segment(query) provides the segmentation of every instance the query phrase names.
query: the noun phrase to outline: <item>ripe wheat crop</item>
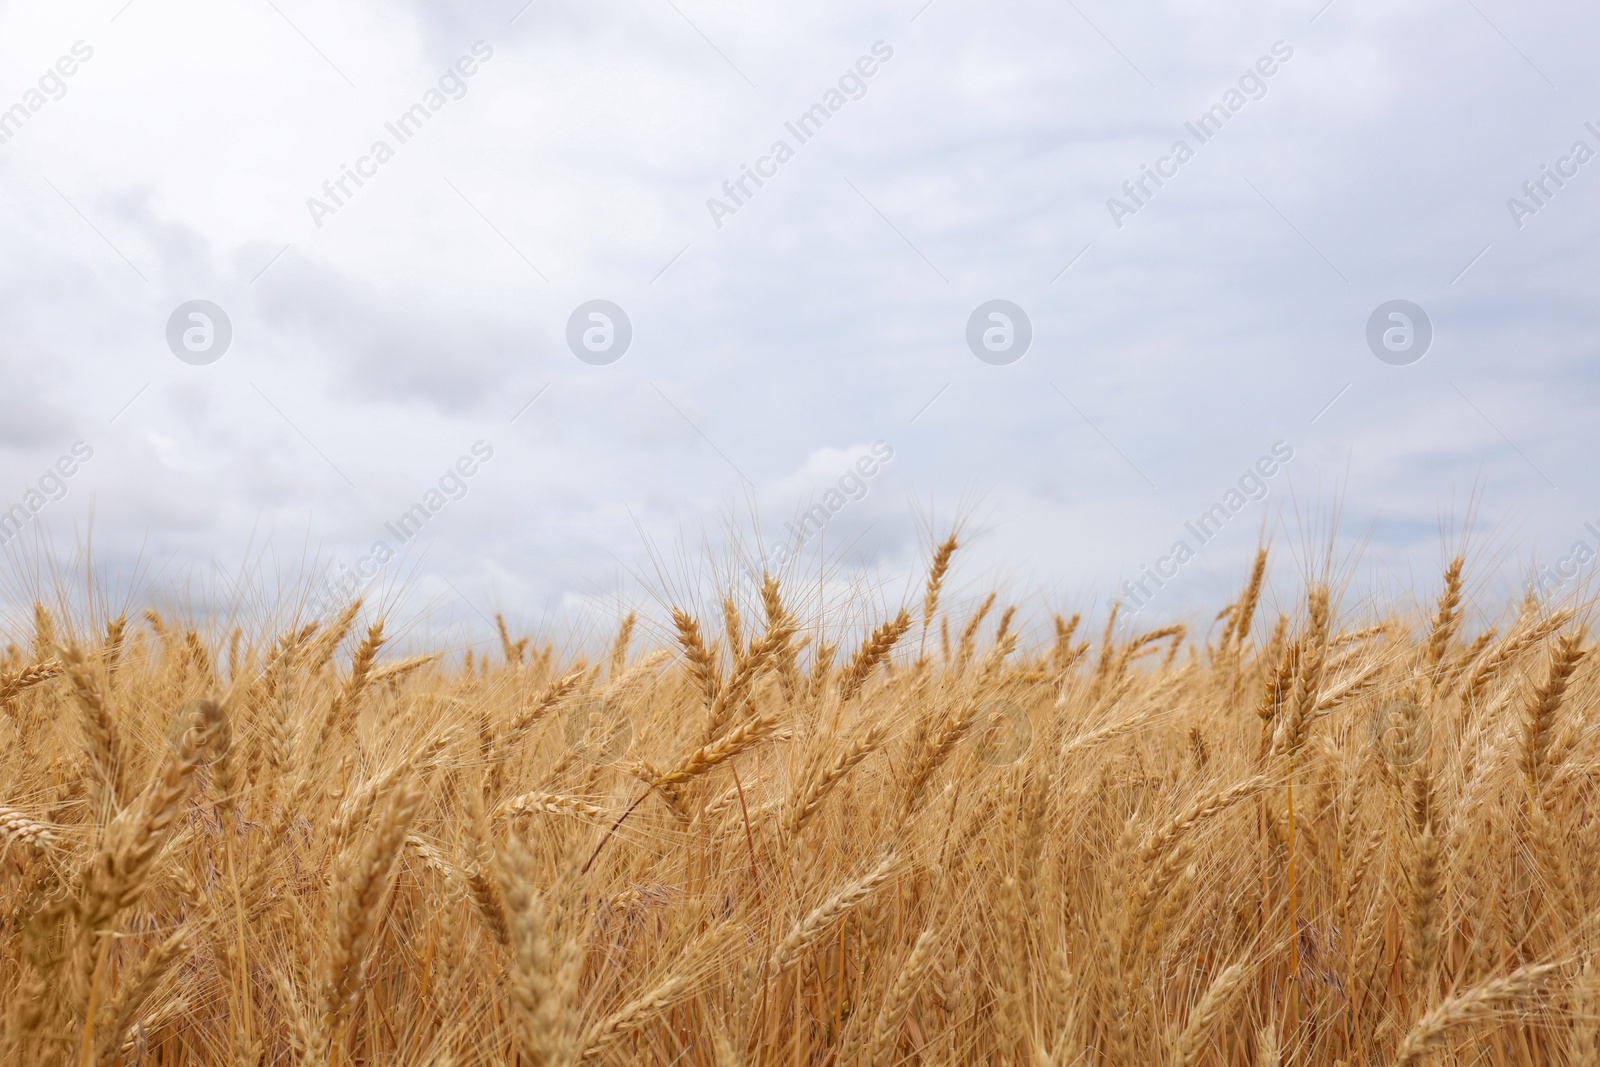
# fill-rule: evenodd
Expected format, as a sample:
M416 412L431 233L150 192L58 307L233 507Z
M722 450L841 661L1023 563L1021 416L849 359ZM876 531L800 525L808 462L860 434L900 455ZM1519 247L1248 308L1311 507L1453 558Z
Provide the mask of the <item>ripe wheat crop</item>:
M937 549L920 601L852 626L796 615L778 581L714 614L678 609L653 627L630 615L593 658L566 658L507 629L494 655L390 655L383 621L350 609L248 638L195 620L74 618L40 607L0 661L0 1054L4 1064L449 1065L1083 1065L1596 1064L1600 746L1597 672L1575 610L1513 603L1485 633L1468 632L1461 561L1448 567L1428 607L1344 620L1328 586L1311 581L1283 614L1262 609L1266 553L1207 635L1177 627L1083 638L1078 619L1055 619L1053 639L1032 644L996 596L951 617L946 586L955 539Z

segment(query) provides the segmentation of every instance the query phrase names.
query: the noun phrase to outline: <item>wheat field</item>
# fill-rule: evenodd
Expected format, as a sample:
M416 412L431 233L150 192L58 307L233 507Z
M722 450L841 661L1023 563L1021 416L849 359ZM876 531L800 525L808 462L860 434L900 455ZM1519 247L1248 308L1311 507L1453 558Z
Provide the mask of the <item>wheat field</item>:
M954 536L936 548L921 597L863 626L797 615L777 580L715 612L624 620L607 650L568 659L505 629L494 655L389 655L383 622L354 603L336 617L263 626L260 639L160 616L70 619L41 605L0 662L0 1058L7 1064L734 1065L1597 1064L1600 974L1592 960L1600 823L1590 813L1600 766L1595 674L1581 631L1585 608L1526 602L1475 609L1497 625L1468 633L1462 560L1452 562L1420 610L1398 606L1343 620L1327 583L1308 581L1282 614L1262 607L1266 551L1207 632L1054 623L1054 640L1024 642L1017 613L995 597L947 610Z

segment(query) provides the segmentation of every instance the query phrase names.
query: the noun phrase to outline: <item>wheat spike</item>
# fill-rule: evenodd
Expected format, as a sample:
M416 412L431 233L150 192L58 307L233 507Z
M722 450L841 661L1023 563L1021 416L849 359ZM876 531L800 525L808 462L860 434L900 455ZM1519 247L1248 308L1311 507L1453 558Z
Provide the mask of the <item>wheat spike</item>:
M219 720L220 710L214 702L202 702L160 775L147 786L140 798L119 814L108 827L102 844L84 874L77 912L80 925L87 931L102 930L118 912L134 903L145 891L155 862L189 794L195 771L204 755L208 732Z
M925 930L918 938L882 1003L873 1026L865 1060L872 1067L885 1067L892 1062L895 1038L919 984L935 955L937 938L934 930Z
M421 790L409 780L395 786L378 824L362 848L350 858L339 884L334 934L326 964L326 976L323 997L323 1031L332 1041L338 1041L360 990L382 903L388 893L390 880L412 820L421 801Z
M1229 1002L1252 971L1245 963L1235 963L1223 969L1212 982L1191 1013L1189 1019L1177 1042L1178 1054L1177 1062L1183 1067L1192 1067L1199 1063L1211 1040L1211 1036Z
M676 768L656 777L653 784L657 787L674 786L691 780L754 746L771 734L777 723L777 717L769 715L750 720L738 726L719 739L698 749Z
M836 784L873 752L880 748L886 736L886 731L882 724L873 723L864 734L840 750L832 762L822 767L814 768L785 804L784 831L787 838L794 839L820 808L823 800Z
M1461 1028L1493 1019L1497 1012L1522 1002L1539 992L1543 986L1560 968L1560 964L1546 963L1527 965L1507 975L1478 983L1447 999L1418 1019L1404 1037L1392 1061L1398 1067L1404 1067L1421 1062L1428 1053L1445 1045L1453 1034Z
M608 814L607 810L574 797L535 791L510 798L499 805L495 812L498 817L513 818L535 812L570 815L576 814L594 818L602 817Z
M707 708L714 704L722 685L719 671L714 657L702 638L699 624L692 616L678 608L673 608L673 618L679 642L689 666L690 675L700 692Z
M1580 637L1570 634L1559 640L1551 655L1548 675L1545 681L1535 689L1525 711L1522 759L1522 769L1531 795L1539 797L1553 772L1549 757L1551 744L1555 734L1556 717L1562 706L1569 680L1585 653L1580 646Z
M769 980L776 978L795 966L804 954L833 923L872 894L892 873L898 861L892 854L884 858L871 872L847 884L798 921L769 957L766 968Z
M15 697L30 688L61 674L63 670L58 661L51 659L35 663L14 673L0 673L0 707L5 707L10 711L10 704Z
M562 1067L576 1061L579 1050L574 1013L568 1007L576 989L580 959L577 942L553 937L548 904L533 888L531 859L516 839L509 842L499 872L509 917L514 928L510 943L512 948L512 1000L518 1012L518 1045L524 1059L538 1067Z
M90 763L96 775L97 786L96 807L102 809L120 804L123 794L124 762L119 732L111 712L98 674L79 647L73 645L63 650L62 657L78 705Z
M1460 624L1460 606L1462 595L1462 574L1464 559L1458 555L1451 560L1445 572L1445 586L1441 595L1426 649L1424 662L1430 673L1435 689L1440 684L1446 663L1445 653L1453 640Z
M609 659L609 677L614 682L622 676L627 666L627 659L637 618L636 613L630 612L621 623L614 641Z
M53 849L60 842L57 833L49 825L36 820L13 808L0 805L0 835L8 849L13 843L29 850L46 851Z
M310 642L306 649L305 662L306 674L313 676L318 675L331 659L349 632L362 606L362 601L358 598L345 606Z
M866 638L845 670L840 681L840 701L848 701L856 694L875 668L882 663L910 627L911 623L910 613L903 608L894 619L882 625Z

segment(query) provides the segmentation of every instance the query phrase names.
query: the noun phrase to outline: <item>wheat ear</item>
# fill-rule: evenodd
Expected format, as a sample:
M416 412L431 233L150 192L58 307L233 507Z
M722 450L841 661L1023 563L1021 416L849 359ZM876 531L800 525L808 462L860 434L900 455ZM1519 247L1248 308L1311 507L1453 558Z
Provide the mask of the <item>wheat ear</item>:
M713 926L690 943L668 969L667 976L646 992L628 1002L590 1028L579 1043L584 1060L598 1056L617 1041L639 1030L680 1002L693 987L693 965L705 949L719 941L731 928L728 923Z
M626 667L628 654L637 619L636 613L630 612L621 622L613 644L609 659L609 677L613 682L622 675Z
M308 646L306 660L306 675L311 678L320 673L330 660L348 633L363 602L358 598L346 606L322 631Z
M496 855L489 842L489 826L483 810L482 798L477 790L468 790L468 813L464 821L470 854L465 876L467 890L490 936L500 945L510 945L510 927L500 886L490 866Z
M848 701L857 693L875 668L886 659L895 646L911 626L911 617L908 611L902 608L895 618L881 625L866 638L841 676L840 685L840 701Z
M513 818L536 812L570 815L579 815L597 818L609 814L605 809L571 796L535 791L513 797L501 803L495 811L496 818Z
M384 643L384 621L380 618L371 625L353 657L349 675L334 701L323 729L324 743L331 728L336 725L341 733L347 737L354 725L354 717L361 696L369 685L377 653Z
M1447 999L1417 1020L1400 1044L1393 1061L1394 1067L1406 1067L1423 1061L1428 1053L1445 1045L1454 1032L1462 1027L1491 1019L1500 1011L1524 1000L1539 991L1548 978L1560 969L1560 964L1547 963L1524 966L1508 975L1479 983Z
M708 743L724 731L729 720L744 702L753 684L787 643L793 632L792 624L782 620L746 648L736 653L736 660L733 672L726 682L720 685L710 706L707 721L702 733L703 742Z
M323 1032L330 1040L338 1041L350 1012L360 994L366 963L378 925L379 913L409 828L423 795L414 781L403 781L396 786L373 833L344 872L339 892L333 943L327 961L323 1001Z
M503 614L497 613L495 617L497 632L502 645L503 654L508 665L521 664L526 650L527 637L515 642L511 639Z
M1476 709L1477 697L1502 672L1511 665L1526 651L1540 644L1552 633L1564 626L1574 615L1571 609L1562 609L1516 634L1509 635L1475 670L1462 690L1461 707L1469 713Z
M140 1011L159 984L187 947L192 931L185 925L150 949L130 973L121 979L121 988L109 1006L105 1016L108 1021L107 1032L111 1040L106 1052L119 1048L123 1038L133 1026Z
M14 843L32 851L45 852L54 849L59 842L59 837L49 824L38 821L13 808L0 805L0 841L4 842L7 849Z
M681 609L673 608L673 618L679 643L688 662L690 675L708 708L714 703L721 686L720 674L715 658L703 640L698 622Z
M1441 594L1425 653L1424 663L1431 676L1433 685L1436 690L1441 682L1446 663L1445 654L1459 627L1461 619L1459 609L1462 596L1462 582L1463 558L1458 555L1451 560L1445 572L1445 587Z
M935 549L923 599L922 626L925 641L926 631L937 610L945 578L953 556L959 545L957 536L953 533Z
M1263 583L1269 556L1268 550L1263 547L1258 550L1246 588L1239 603L1239 607L1232 621L1231 645L1236 653L1250 634Z
M1548 757L1555 732L1555 719L1562 705L1569 681L1585 651L1581 649L1579 635L1569 634L1561 638L1552 652L1547 679L1534 690L1524 715L1522 767L1530 795L1538 799L1549 779L1553 766Z
M582 958L578 942L563 939L558 946L552 936L550 911L542 894L535 893L531 858L519 839L511 838L499 861L499 879L511 925L511 1002L517 1012L516 1032L522 1057L535 1067L564 1067L574 1061L578 1050L575 1029L576 1013L568 1007L575 991Z
M841 917L872 894L891 874L898 861L892 854L883 859L876 868L864 876L847 884L798 921L768 959L766 973L769 981L775 979L797 964L811 945Z
M63 669L58 660L54 659L42 660L14 673L0 673L0 706L8 709L12 700L26 690L61 674Z
M97 672L79 647L75 643L62 651L62 658L81 717L81 723L96 784L95 802L98 810L113 809L122 802L123 763L122 748L118 731Z
M1183 1067L1192 1067L1199 1062L1210 1043L1210 1036L1231 998L1252 971L1244 962L1229 965L1214 979L1196 1006L1178 1040L1178 1063Z
M832 762L808 775L796 789L784 807L785 812L783 826L785 837L792 840L798 835L806 823L819 809L823 800L836 784L873 752L882 746L887 731L881 724L873 723L866 733L843 748Z
M121 812L108 827L102 843L82 877L82 888L77 908L80 926L85 933L103 929L118 912L138 899L145 890L155 862L189 794L196 768L203 758L208 731L217 723L221 711L213 701L203 701L159 776L148 785L140 799Z
M997 593L989 592L961 632L957 645L955 656L955 668L960 671L966 668L975 650L978 631L997 599Z
M773 731L777 722L776 716L766 715L743 723L712 743L701 747L676 768L657 777L654 784L658 787L679 785L702 775L711 769L757 744Z
M919 984L936 954L935 947L938 940L934 929L924 931L918 938L881 1005L873 1026L865 1061L871 1067L887 1067L891 1063L899 1028L908 1011Z

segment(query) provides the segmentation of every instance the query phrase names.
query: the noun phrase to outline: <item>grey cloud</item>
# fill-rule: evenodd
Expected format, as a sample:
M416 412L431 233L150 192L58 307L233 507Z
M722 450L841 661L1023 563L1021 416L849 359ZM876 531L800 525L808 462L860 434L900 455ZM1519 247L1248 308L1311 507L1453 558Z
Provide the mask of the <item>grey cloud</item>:
M73 421L69 413L55 397L56 385L47 374L41 360L0 349L0 382L4 382L5 404L4 416L0 416L0 444L18 448L63 447L70 443Z
M1504 202L1581 133L1597 77L1586 53L1597 16L1569 2L1538 11L1485 10L1559 92L1467 5L1431 1L1313 11L1249 4L1224 15L1176 1L1145 10L1023 2L998 9L939 1L909 24L910 6L829 4L801 11L680 6L759 86L754 92L668 4L627 19L620 8L541 1L508 26L522 2L403 4L391 38L342 45L368 69L415 68L421 81L384 87L407 99L476 37L496 45L494 72L339 224L309 232L294 183L372 136L370 101L266 96L252 113L261 145L318 145L252 169L198 152L193 161L238 204L288 204L297 230L269 212L232 236L200 206L161 197L163 167L95 122L96 97L73 98L95 153L8 157L0 174L27 193L30 168L90 174L102 155L121 161L88 211L154 278L148 291L59 203L0 221L10 246L7 385L63 351L83 391L1 424L31 442L90 409L103 419L148 379L156 384L115 433L168 432L214 466L172 474L126 441L106 454L130 498L204 489L218 545L241 541L255 516L317 510L331 538L365 536L339 480L249 388L260 385L384 507L432 473L432 455L491 432L508 460L438 534L424 569L537 598L587 594L651 545L706 527L753 493L763 521L782 522L809 495L765 496L819 450L885 437L897 448L895 478L837 515L827 543L852 543L854 573L916 563L914 498L947 504L980 487L992 517L966 565L999 568L1037 556L1040 585L1099 600L1276 438L1294 442L1293 496L1276 488L1260 518L1281 531L1341 493L1356 537L1381 521L1370 550L1386 563L1431 553L1450 492L1485 482L1484 525L1517 524L1517 546L1570 541L1574 515L1600 488L1582 457L1600 386L1592 358L1596 162L1517 231ZM720 230L704 203L878 37L894 43L896 59ZM1280 37L1296 57L1119 230L1106 205ZM154 334L173 291L206 286L235 313L239 351L201 377L180 377ZM594 296L621 302L635 322L634 348L614 367L580 366L563 347L564 315ZM981 366L963 346L962 325L977 302L999 297L1024 305L1035 324L1035 347L1014 367ZM1433 351L1412 368L1378 364L1361 334L1372 307L1399 296L1424 305L1438 330ZM1183 612L1244 563L1259 527L1255 513L1208 552L1160 608ZM436 212L443 163L483 205L553 279L542 283L457 201ZM167 503L128 516L189 535L195 516ZM173 396L208 410L214 422L161 421ZM549 382L552 391L513 426L509 413ZM176 104L145 119L179 127L192 119ZM291 238L295 246L252 287L248 278ZM1155 84L1151 88L1084 19L1087 15ZM436 441L402 463L390 442ZM1521 448L1563 487L1552 491L1515 451ZM172 382L204 381L215 390L178 395ZM364 205L389 196L380 226ZM742 484L717 449L760 487Z
M356 400L383 400L417 404L445 412L460 412L481 404L496 393L519 365L543 359L542 336L529 313L467 306L424 293L388 294L329 267L298 262L280 265L261 280L263 322L281 335L280 347L295 347L330 366L339 391Z

